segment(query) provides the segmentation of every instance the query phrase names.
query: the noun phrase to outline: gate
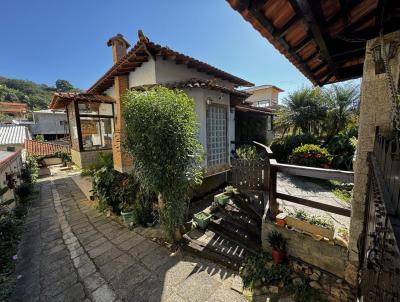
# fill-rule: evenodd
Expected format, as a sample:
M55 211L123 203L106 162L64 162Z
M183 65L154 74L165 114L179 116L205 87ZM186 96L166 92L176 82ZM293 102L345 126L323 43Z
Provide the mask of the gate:
M400 254L399 250L400 236L400 198L399 194L400 184L400 142L398 133L393 139L387 139L377 134L375 143L374 152L370 153L368 158L369 168L369 184L367 193L364 230L364 236L360 243L361 253L361 295L363 301L400 301Z

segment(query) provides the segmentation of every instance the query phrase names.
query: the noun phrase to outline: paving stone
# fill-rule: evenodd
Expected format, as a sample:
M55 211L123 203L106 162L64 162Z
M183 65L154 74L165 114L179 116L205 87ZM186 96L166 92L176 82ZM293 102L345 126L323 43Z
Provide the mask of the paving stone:
M110 262L119 257L124 253L118 249L114 247L106 251L102 254L94 258L93 260L97 266L101 266L105 264Z
M125 254L122 254L122 255L110 262L109 262L104 265L100 267L100 272L104 275L107 280L110 280L115 276L123 271L134 263L134 260L129 256Z
M81 302L85 297L85 293L82 284L78 283L74 284L74 285L55 297L54 297L52 301L57 302L68 302L66 301L75 302Z
M91 292L103 285L105 282L105 281L98 272L96 272L82 279L86 289L90 292Z
M77 268L78 272L80 278L83 279L88 276L95 272L96 272L96 268L94 264L90 261Z
M92 249L88 250L88 254L89 254L91 258L94 258L113 248L114 246L111 242L107 241Z
M115 293L105 284L100 287L91 294L92 296L92 300L95 302L113 302L116 298Z

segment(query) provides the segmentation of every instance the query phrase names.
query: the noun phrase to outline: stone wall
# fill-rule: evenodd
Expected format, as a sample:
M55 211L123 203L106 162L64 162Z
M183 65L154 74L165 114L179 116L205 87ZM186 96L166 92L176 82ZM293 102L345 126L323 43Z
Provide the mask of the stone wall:
M301 275L307 279L311 287L318 289L332 301L356 301L356 296L355 287L350 284L346 281L346 268L348 257L348 249L340 245L336 245L331 241L317 241L308 235L276 225L268 220L263 219L261 236L263 249L270 252L271 250L267 240L268 233L275 230L282 234L287 241L287 253L289 257L289 264L291 268L297 275ZM295 283L296 275L292 283Z
M346 265L348 251L347 248L328 242L315 240L310 236L293 230L289 230L284 227L277 226L269 221L263 221L262 226L262 241L263 249L267 251L271 250L267 240L268 233L275 230L282 234L288 241L288 255L294 257L303 261L337 276L341 278L345 277L344 273Z
M368 152L372 152L375 136L375 130L378 125L381 132L386 133L390 130L392 106L391 105L390 90L385 73L375 74L375 65L372 54L372 49L380 44L380 39L371 39L367 43L361 90L361 97L358 142L354 167L355 176L354 179L354 187L352 205L352 212L350 228L349 253L349 265L347 269L347 273L356 283L358 264L358 250L357 243L363 229L365 202L368 177L368 169L367 158ZM400 52L399 50L395 56L389 63L394 80L396 86L399 81ZM400 31L383 36L385 40L392 39L400 42Z

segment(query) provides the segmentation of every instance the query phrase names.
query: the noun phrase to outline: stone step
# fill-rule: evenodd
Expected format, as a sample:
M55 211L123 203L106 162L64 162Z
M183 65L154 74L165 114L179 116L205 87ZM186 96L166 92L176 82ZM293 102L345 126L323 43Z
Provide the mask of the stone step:
M236 194L232 199L234 204L247 214L249 216L258 222L262 223L261 222L263 214L263 210L261 205L256 203L255 204L255 200L244 194Z
M213 217L220 218L232 225L240 229L249 234L249 236L254 238L256 239L260 237L261 233L261 231L260 224L252 220L247 216L242 213L238 212L236 215L230 211L228 211L224 208L220 208L215 212L213 213Z
M187 251L235 270L239 269L244 259L250 252L236 243L228 239L222 235L208 230L204 232L196 229L187 233L183 236L187 243L187 245L183 249Z
M231 199L223 208L231 214L237 217L241 217L241 219L245 219L249 222L253 222L256 225L261 225L262 219L259 215L258 215L251 209L241 200L238 198L234 198L236 199Z

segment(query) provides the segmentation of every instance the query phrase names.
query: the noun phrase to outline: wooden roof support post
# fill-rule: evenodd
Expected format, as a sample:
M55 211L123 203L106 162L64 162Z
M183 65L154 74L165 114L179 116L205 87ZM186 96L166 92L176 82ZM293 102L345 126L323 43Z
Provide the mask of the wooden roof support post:
M271 220L275 220L275 218L278 213L279 209L279 205L277 201L277 173L278 169L277 166L272 165L271 162L275 162L275 160L268 160L270 161L269 172L270 170L269 181L269 194L268 211L268 215Z

